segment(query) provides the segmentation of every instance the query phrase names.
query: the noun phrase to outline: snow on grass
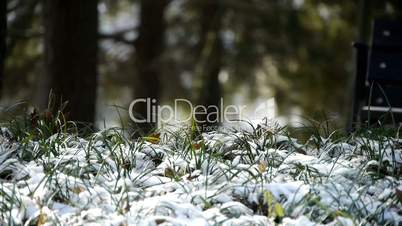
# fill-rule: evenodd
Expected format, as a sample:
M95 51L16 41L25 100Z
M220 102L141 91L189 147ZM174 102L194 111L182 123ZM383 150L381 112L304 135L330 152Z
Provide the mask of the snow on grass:
M377 137L363 134L340 138L312 136L305 144L289 137L287 130L261 125L250 130L238 131L218 131L204 134L197 139L192 139L187 128L174 132L162 131L161 138L130 140L119 130L111 129L95 133L85 139L73 134L59 133L47 137L16 139L7 128L3 128L0 138L0 220L1 224L48 225L223 225L371 225L400 225L402 221L402 182L401 178L402 160L401 140L383 135Z

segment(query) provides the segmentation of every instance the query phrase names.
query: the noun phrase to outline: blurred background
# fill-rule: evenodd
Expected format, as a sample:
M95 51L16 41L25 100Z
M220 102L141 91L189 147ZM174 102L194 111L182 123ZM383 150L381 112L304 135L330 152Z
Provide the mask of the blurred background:
M294 118L333 119L342 127L349 116L351 108L354 73L353 41L369 41L372 18L389 17L399 17L402 5L400 0L339 0L329 1L307 0L84 0L2 0L1 16L7 23L2 23L2 34L6 48L2 47L1 60L2 68L1 81L1 106L5 107L23 101L42 109L46 109L50 88L71 103L71 119L111 126L118 125L121 120L128 120L127 109L130 102L136 97L152 97L165 104L172 104L175 98L187 98L197 103L214 104L223 97L226 104L257 106L267 100L274 109L274 114L286 121ZM138 109L139 114L144 111L143 107Z

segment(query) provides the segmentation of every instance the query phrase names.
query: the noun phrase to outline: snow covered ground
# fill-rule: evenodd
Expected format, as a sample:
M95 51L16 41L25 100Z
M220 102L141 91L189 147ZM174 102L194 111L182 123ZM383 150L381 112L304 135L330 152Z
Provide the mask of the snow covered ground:
M173 132L162 132L160 136L148 137L134 141L125 138L119 130L111 129L99 132L86 139L66 134L58 134L46 139L16 141L4 127L0 139L0 220L1 224L32 225L189 225L304 225L402 225L402 156L401 141L393 138L369 139L364 136L354 136L342 139L325 139L321 137L313 137L305 143L290 138L284 131L262 125L249 131L217 132L203 134L202 139L193 140L186 129Z

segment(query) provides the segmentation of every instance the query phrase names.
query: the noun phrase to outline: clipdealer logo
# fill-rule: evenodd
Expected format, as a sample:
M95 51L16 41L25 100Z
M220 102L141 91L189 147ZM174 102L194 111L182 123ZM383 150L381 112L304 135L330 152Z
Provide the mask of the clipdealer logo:
M189 122L193 120L197 123L217 123L228 122L234 120L241 120L242 115L247 105L238 106L236 105L229 105L225 106L223 99L221 97L219 106L213 105L206 106L202 105L195 105L190 101L186 99L175 99L173 106L167 105L161 105L157 104L157 100L152 98L140 98L132 101L129 106L129 115L131 120L136 123L157 123L157 121L164 123L170 122L173 120L177 122ZM140 117L135 112L136 105L141 105L139 104L146 105L146 115ZM191 109L184 115L179 115L180 109L187 109Z

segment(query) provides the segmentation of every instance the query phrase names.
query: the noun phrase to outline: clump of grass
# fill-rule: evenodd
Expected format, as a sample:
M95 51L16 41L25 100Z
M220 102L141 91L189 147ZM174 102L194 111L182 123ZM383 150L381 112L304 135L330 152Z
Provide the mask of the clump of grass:
M12 225L16 224L19 222L15 222L12 210L13 211L14 208L19 208L21 204L21 200L18 197L16 193L16 186L14 185L8 184L8 186L7 186L2 183L0 183L0 219L2 223ZM11 186L12 188L9 187Z
M8 129L13 139L19 142L43 140L45 140L55 134L64 133L77 134L78 130L77 125L73 122L66 120L65 111L68 102L64 102L60 104L55 100L53 95L50 93L48 106L45 110L41 111L39 109L30 107L25 103L21 103L8 108L3 111L3 121L2 126ZM23 112L22 114L18 114L19 110Z

